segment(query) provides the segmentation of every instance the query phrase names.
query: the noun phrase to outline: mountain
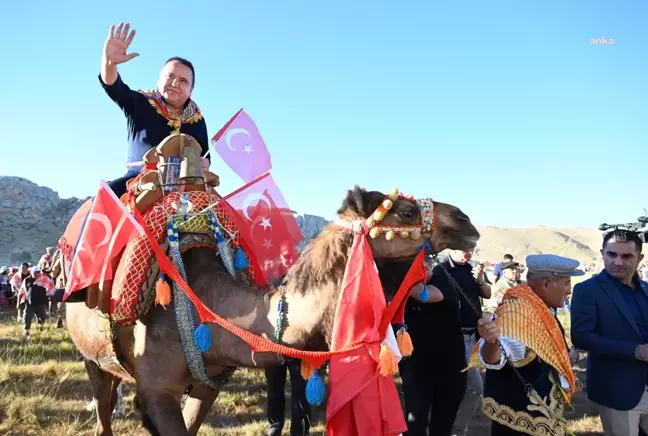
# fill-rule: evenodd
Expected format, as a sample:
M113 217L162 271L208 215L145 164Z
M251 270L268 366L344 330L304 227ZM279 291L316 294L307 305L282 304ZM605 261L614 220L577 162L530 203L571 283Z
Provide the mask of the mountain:
M78 198L61 199L57 193L49 188L40 186L24 178L16 177L0 176L0 207L2 211L0 215L0 265L15 264L27 261L33 263L37 262L47 246L55 247L73 213L87 200Z
M88 199L75 198L63 199L52 189L40 186L26 179L17 177L0 176L0 206L2 210L0 217L0 265L15 264L26 261L36 262L47 246L55 246L73 213ZM579 228L551 228L540 226L529 228L500 228L491 226L477 225L481 237L474 258L487 261L499 261L506 252L522 261L527 254L550 253L571 257L583 262L596 262L600 258L601 232L595 229ZM296 219L306 239L301 244L300 249L316 236L329 221L319 216L296 213Z

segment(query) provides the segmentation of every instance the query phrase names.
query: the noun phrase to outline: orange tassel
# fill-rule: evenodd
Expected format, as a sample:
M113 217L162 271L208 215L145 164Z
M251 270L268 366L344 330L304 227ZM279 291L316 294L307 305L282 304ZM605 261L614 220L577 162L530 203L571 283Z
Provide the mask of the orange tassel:
M413 351L413 344L410 335L405 327L401 327L397 333L397 342L399 351L402 357L408 357L412 355Z
M156 293L155 300L156 304L162 305L164 307L171 303L171 290L169 285L165 279L164 273L162 274L156 284Z
M304 380L308 380L313 374L315 370L315 368L309 363L303 360L302 359L301 366L301 375Z
M379 358L379 371L380 375L385 376L394 375L398 373L398 362L396 357L391 350L387 344L383 343L381 347Z

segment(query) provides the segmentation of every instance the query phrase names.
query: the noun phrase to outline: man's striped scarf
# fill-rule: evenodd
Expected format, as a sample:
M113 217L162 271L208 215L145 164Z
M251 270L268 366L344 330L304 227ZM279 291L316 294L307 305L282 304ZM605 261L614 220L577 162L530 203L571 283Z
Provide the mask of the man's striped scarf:
M576 377L572 369L566 342L557 320L546 305L527 284L522 284L508 290L504 296L501 303L495 312L497 316L496 323L501 335L518 340L534 351L538 357L551 366L568 381L570 387L569 391L564 393L568 401L576 390ZM479 365L479 343L472 352L469 368Z

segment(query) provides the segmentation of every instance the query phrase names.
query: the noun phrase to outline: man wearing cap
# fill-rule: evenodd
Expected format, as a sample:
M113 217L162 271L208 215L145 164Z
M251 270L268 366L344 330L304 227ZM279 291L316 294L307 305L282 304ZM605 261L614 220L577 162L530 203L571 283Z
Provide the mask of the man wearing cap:
M500 264L500 277L492 288L492 293L491 297L488 301L488 308L493 310L497 308L507 290L520 284L520 276L519 263L511 261L507 261Z
M617 229L606 234L603 239L602 250L604 268L601 273L575 286L571 306L571 335L574 346L588 352L587 371L587 394L589 399L598 405L605 436L637 436L640 427L644 432L648 431L648 283L641 281L636 273L637 267L643 258L642 251L643 242L639 234L628 230Z
M54 284L48 276L42 273L38 266L31 267L31 275L24 280L19 291L19 297L24 297L26 302L24 321L25 339L29 339L31 324L33 317L36 316L38 321L40 331L42 332L47 314L48 294L54 290Z
M576 377L573 373L563 329L555 314L557 309L564 306L565 297L571 293L571 277L583 274L578 269L579 261L550 254L528 256L526 262L528 267L527 284L520 284L507 291L495 313L495 320L487 316L480 319L478 328L481 338L473 353L470 366L481 364L487 369L484 387L483 411L492 422L491 436L530 434L537 434L561 436L567 434L564 417L565 399L570 400L575 390ZM529 391L525 388L525 382L534 388Z

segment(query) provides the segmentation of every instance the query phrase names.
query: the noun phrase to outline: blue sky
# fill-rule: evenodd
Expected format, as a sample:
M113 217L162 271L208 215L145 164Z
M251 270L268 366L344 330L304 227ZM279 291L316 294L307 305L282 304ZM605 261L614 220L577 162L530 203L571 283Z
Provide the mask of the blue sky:
M153 2L113 1L106 3L26 0L4 4L0 38L3 42L1 119L4 125L0 174L24 177L56 189L62 197L92 195L102 177L107 180L123 175L126 156L126 125L121 111L102 91L97 78L103 46L110 24L129 21L138 33L130 49L141 56L119 68L125 82L133 88L154 88L162 63L175 54L192 60L197 70L194 98L206 117L210 138L241 106L255 121L273 156L273 176L293 210L332 217L348 189L354 185L386 191L392 187L460 206L476 223L500 226L595 226L602 222L634 220L648 205L646 171L648 153L648 4L644 1L386 1L318 1L314 0ZM215 158L211 169L222 177L221 193L228 193L243 183ZM613 38L614 44L590 45L590 38Z

